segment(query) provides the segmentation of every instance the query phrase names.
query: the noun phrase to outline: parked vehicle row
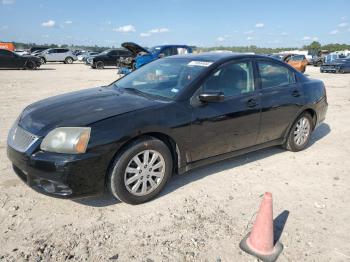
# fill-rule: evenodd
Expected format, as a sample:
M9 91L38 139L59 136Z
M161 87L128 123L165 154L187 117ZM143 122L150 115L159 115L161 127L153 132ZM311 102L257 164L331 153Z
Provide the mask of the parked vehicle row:
M86 62L86 64L90 66L95 69L102 69L107 66L117 66L118 60L123 57L131 57L132 55L129 50L118 48L120 49L109 49L102 52L98 54L87 57Z

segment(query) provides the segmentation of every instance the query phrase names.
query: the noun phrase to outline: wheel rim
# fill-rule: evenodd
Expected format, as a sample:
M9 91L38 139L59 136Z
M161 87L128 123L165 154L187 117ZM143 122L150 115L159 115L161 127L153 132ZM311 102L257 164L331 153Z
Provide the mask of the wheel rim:
M103 63L102 62L98 62L96 66L98 69L102 69L103 67Z
M132 194L138 196L143 196L148 194L154 191L160 184L163 180L165 172L165 162L163 156L158 152L154 150L144 150L133 157L129 162L125 171L124 178L124 184L128 191Z
M310 135L311 127L309 119L305 117L301 117L298 121L294 131L294 141L296 145L301 146L305 144L308 139L309 135Z
M70 58L68 58L67 60L67 64L68 62L69 64L72 63L72 59Z

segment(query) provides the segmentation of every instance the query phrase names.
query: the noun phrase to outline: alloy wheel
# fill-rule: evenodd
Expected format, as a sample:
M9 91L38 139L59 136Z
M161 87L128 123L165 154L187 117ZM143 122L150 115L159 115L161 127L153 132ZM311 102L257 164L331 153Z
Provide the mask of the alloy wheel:
M136 196L143 196L148 194L155 190L159 186L162 181L164 177L165 171L165 162L163 157L158 151L152 150L144 150L133 157L129 162L126 168L124 176L124 184L127 190L132 194Z
M304 145L307 141L311 131L311 125L309 119L305 117L301 117L298 121L294 131L294 141L296 145L300 146Z

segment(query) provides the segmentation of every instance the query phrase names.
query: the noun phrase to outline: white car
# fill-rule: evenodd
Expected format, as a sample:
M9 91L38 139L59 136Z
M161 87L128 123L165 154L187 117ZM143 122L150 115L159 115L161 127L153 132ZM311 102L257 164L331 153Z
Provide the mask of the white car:
M23 55L27 55L30 53L24 50L15 50L14 52L17 54L22 56Z
M76 62L77 58L73 53L71 50L63 48L51 48L42 52L39 56L41 60L42 63L51 62L62 62L66 64L72 64L75 60Z

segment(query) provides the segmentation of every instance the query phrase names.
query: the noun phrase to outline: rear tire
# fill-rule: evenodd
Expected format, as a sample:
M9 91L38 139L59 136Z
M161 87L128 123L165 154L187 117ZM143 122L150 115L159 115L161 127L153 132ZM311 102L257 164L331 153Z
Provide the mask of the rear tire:
M36 65L33 61L29 60L29 62L28 60L25 66L25 69L29 70L33 70L36 69Z
M45 64L46 63L46 59L42 57L40 59L41 64Z
M172 173L173 167L172 155L168 147L161 141L152 137L144 137L133 142L129 145L121 152L116 156L114 161L111 166L107 179L107 186L111 194L116 198L123 202L130 204L140 204L149 201L158 195L165 186Z
M285 148L290 151L297 152L302 150L305 149L309 142L311 137L312 132L314 127L313 124L313 120L310 114L306 112L303 112L297 119L291 128L289 132L289 134L287 140L284 145Z

